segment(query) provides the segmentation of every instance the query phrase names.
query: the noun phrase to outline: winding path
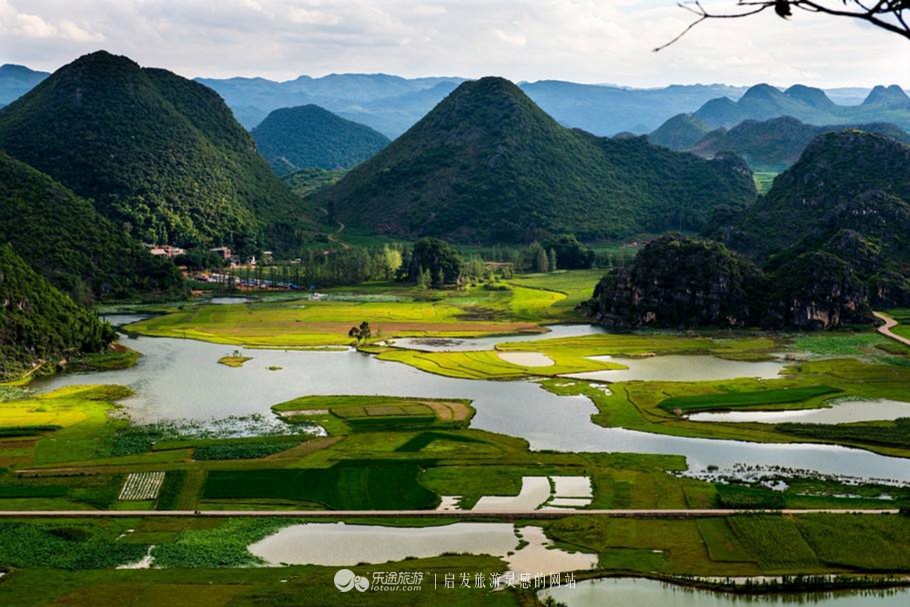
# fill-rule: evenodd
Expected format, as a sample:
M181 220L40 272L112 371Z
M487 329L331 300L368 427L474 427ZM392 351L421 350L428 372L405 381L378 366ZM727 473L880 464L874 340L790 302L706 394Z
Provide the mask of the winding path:
M132 518L155 517L194 517L213 518L258 517L319 518L333 519L352 518L417 518L514 520L519 519L551 519L569 516L600 516L616 518L681 518L724 517L739 514L771 514L794 515L817 514L857 514L870 515L899 514L899 509L787 509L777 510L737 509L590 509L582 510L565 508L546 510L485 511L456 510L452 511L434 510L364 510L349 511L333 510L211 510L201 511L185 510L163 511L95 510L0 511L0 519L7 518Z
M887 337L909 346L910 346L910 339L904 337L896 334L891 330L899 324L896 320L891 317L879 312L873 312L874 316L886 323L882 326L878 327L878 332Z

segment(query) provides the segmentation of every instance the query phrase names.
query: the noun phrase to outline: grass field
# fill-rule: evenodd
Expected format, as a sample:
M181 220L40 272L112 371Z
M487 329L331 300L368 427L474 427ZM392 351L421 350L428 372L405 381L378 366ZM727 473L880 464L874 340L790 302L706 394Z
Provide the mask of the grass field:
M238 499L249 500L278 500L288 502L298 502L340 510L359 510L418 509L434 508L438 502L437 496L418 483L419 466L412 463L349 461L324 469L262 469L254 471L213 471L209 473L203 492L204 500Z
M755 183L759 194L765 194L770 190L775 178L779 173L771 171L754 171L754 177Z
M450 291L422 290L399 283L367 283L351 287L330 289L330 299L314 301L304 298L264 298L262 302L229 306L206 305L166 306L155 308L168 313L128 326L129 331L151 336L191 338L225 344L255 346L312 347L350 344L349 328L364 321L371 323L374 341L396 337L465 337L538 331L540 323L582 320L575 308L579 302L590 297L602 271L591 270L520 276L495 288L482 286Z
M888 314L899 323L892 331L901 336L906 338L910 338L910 309L897 309L888 311Z
M807 398L802 401L778 404L774 408L804 408L821 406L829 394L816 393L820 386L840 390L840 396L908 401L906 386L910 384L910 367L868 360L846 359L821 359L794 363L781 378L769 380L741 379L707 382L628 382L611 384L609 394L585 382L544 381L541 385L554 393L566 395L586 395L599 408L593 422L609 427L620 427L648 432L681 436L766 442L824 442L852 445L885 454L910 457L910 446L906 442L904 428L893 422L818 427L802 424L790 424L776 428L768 424L742 423L696 422L679 417L661 405L669 399L694 399L695 403L707 402L716 404L734 398L753 399L755 394L767 391L789 392L795 390ZM882 431L877 437L875 428Z
M790 389L765 390L742 392L732 392L720 394L710 394L694 396L672 397L660 402L658 407L668 411L678 410L684 413L688 413L700 411L723 410L746 408L753 409L757 408L766 409L774 405L801 403L822 396L827 396L840 393L839 389L828 386L808 386Z
M273 406L272 410L289 422L318 423L331 435L336 436L348 434L353 431L379 431L412 430L419 427L448 428L459 428L466 427L474 413L469 400L426 399L382 396L307 396Z

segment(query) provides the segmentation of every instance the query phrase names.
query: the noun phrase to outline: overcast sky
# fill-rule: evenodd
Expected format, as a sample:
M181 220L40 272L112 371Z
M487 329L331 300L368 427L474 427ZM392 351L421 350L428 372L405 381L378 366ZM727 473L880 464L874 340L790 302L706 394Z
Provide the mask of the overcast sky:
M129 56L143 65L167 68L188 77L262 76L282 80L305 74L316 76L334 72L381 72L406 76L451 75L470 77L499 74L515 81L553 79L638 86L660 86L674 83L787 84L799 83L828 87L898 83L910 90L910 41L852 20L799 13L788 23L770 14L744 20L703 23L675 46L656 54L651 49L675 36L689 21L689 15L675 6L675 0L129 0L0 0L0 63L16 63L50 71L89 51L104 49ZM705 6L731 6L735 0L706 0Z

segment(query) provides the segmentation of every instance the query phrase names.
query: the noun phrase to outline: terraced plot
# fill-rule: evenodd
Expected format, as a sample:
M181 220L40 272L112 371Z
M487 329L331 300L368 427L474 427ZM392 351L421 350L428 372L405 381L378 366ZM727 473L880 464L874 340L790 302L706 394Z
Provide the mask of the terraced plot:
M120 501L132 501L153 500L157 498L165 478L165 472L145 472L141 473L133 473L128 475L119 496Z

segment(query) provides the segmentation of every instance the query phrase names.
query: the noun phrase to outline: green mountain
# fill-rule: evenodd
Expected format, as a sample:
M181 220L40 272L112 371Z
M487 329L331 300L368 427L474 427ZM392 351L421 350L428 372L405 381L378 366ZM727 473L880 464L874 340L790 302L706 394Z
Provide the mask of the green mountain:
M58 361L73 354L101 351L111 339L112 333L89 311L77 305L68 297L52 286L21 259L8 244L0 244L0 380L13 378L31 369L33 365L42 361Z
M723 152L739 154L755 170L781 172L797 161L808 144L821 133L855 129L881 134L892 138L903 143L910 143L910 135L893 124L877 123L858 125L816 126L803 123L793 117L781 117L765 121L747 120L730 129L721 128L713 131L685 149L703 157L709 158Z
M87 302L92 297L113 298L152 293L179 295L183 288L183 280L173 263L151 256L143 246L129 238L123 231L97 212L90 201L80 198L44 174L0 152L0 243L10 242L22 258L58 288L79 301Z
M370 158L391 142L387 137L367 126L341 118L330 112L315 105L299 106L272 111L252 132L260 153L266 158L276 174L281 175L308 168L333 169L348 169Z
M688 149L697 143L709 133L710 129L703 123L692 115L686 114L678 114L665 122L648 136L648 140L653 144L679 151Z
M163 70L142 68L127 58L99 52L84 56L57 71L24 96L0 111L0 149L50 175L79 195L93 199L96 209L140 240L186 246L224 244L242 251L265 245L276 248L293 246L310 224L302 217L299 200L272 174L248 133L237 123L222 100L212 90Z
M464 83L416 125L376 156L351 170L342 180L312 197L327 208L331 216L347 225L403 237L430 235L466 242L529 241L552 234L573 233L583 239L620 237L675 228L698 231L717 205L727 204L740 209L751 203L756 194L749 169L736 157L724 157L710 161L652 146L643 138L612 140L565 128L539 109L516 85L497 77Z
M910 129L910 100L898 85L887 87L879 86L872 90L861 105L839 105L830 100L823 90L797 85L783 91L766 84L752 86L737 102L724 97L709 101L694 112L693 116L711 128L732 127L746 120L762 121L784 116L789 116L813 125L851 124L874 122L892 123L905 130Z
M829 253L818 251L800 255L775 270L768 271L758 268L751 260L720 243L675 235L666 235L649 243L640 250L630 266L611 270L596 286L593 298L586 303L589 316L596 322L615 326L687 328L696 327L747 327L825 329L870 322L867 287L848 263Z
M848 264L856 275L869 282L872 303L886 302L888 293L910 292L910 172L910 147L882 135L855 130L821 134L807 147L799 161L788 170L777 177L771 190L754 205L741 213L718 223L709 233L736 249L750 255L772 270L782 267L802 255L818 252L832 255ZM904 302L891 301L900 305L910 305L910 297Z

